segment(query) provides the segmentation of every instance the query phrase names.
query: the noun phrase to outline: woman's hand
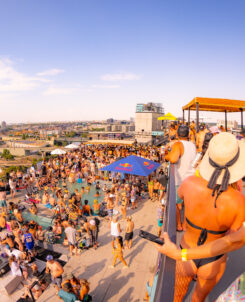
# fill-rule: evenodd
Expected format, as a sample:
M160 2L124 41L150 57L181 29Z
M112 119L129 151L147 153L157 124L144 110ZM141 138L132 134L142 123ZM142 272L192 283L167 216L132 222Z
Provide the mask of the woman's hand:
M153 243L156 249L161 253L166 255L171 258L176 260L180 260L181 258L181 252L177 247L170 239L168 235L169 234L165 232L163 235L164 243L164 245L160 245L155 243Z

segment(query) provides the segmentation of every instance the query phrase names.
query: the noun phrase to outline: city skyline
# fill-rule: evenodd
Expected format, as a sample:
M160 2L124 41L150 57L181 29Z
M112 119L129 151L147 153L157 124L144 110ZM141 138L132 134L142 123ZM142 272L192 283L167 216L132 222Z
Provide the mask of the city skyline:
M111 0L90 2L86 1L49 1L35 2L27 0L21 1L2 2L0 14L0 31L1 35L0 56L0 91L1 119L8 123L61 121L104 120L111 117L118 119L128 119L134 116L136 103L161 102L166 110L177 116L182 116L181 107L197 96L215 97L245 100L243 85L245 79L244 70L245 64L243 55L245 46L243 39L245 28L243 13L245 6L244 1L207 1L203 2L191 1L125 1L116 3ZM208 117L223 119L221 114L202 114ZM233 114L228 117L240 121L239 115Z

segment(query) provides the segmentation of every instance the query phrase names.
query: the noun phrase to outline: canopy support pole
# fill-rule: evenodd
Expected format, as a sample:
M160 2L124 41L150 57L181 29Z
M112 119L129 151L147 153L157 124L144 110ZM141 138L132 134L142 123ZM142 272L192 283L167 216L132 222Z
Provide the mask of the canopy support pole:
M225 109L225 127L226 133L228 129L227 124L227 111Z
M190 108L188 108L188 125L190 125Z
M197 101L196 106L196 123L197 125L196 126L196 130L198 134L199 130L199 104Z
M184 115L185 117L184 113L184 109L183 112L183 125L184 123Z
M239 109L241 110L241 130L243 130L243 108Z

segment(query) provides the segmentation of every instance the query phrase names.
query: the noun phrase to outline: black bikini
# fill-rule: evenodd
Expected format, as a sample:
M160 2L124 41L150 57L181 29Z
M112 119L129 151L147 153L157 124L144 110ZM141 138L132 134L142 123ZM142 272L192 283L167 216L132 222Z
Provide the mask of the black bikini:
M202 266L204 265L215 261L222 257L224 254L217 256L208 258L198 259L194 259L192 260L195 264L197 268L197 269ZM182 247L180 244L180 248L182 249Z
M202 228L194 224L186 217L186 220L188 224L194 228L199 229L197 230L201 230L201 233L198 239L197 245L199 246L204 244L207 238L207 235L208 233L216 235L223 234L227 232L229 230L221 231L216 231L208 230L204 228Z
M208 188L213 190L212 194L213 198L217 193L215 200L215 205L214 203L215 208L217 207L216 202L219 196L228 189L228 186L230 178L230 172L228 168L232 166L238 159L240 154L240 149L238 149L237 153L234 158L224 165L220 165L215 162L209 157L209 163L214 169L214 170L211 176L208 184ZM198 239L197 245L199 246L204 244L207 238L208 233L216 235L223 234L227 232L229 230L221 231L216 231L208 230L204 228L202 228L194 224L187 218L186 219L187 223L192 227L202 231ZM198 268L204 265L215 261L222 257L224 254L217 256L208 258L198 259L193 260L197 268ZM217 180L223 170L225 170L225 172L222 179L221 185L217 185ZM183 248L180 245L181 249Z
M204 244L207 238L207 235L208 233L216 235L221 234L223 234L227 232L227 230L223 231L216 231L208 230L204 228L202 228L194 224L187 218L186 219L187 223L194 228L195 228L202 231L198 239L197 245L199 246ZM222 257L224 254L213 257L200 259L193 259L194 262L197 268L198 268L204 265L215 261ZM182 250L181 244L180 247Z

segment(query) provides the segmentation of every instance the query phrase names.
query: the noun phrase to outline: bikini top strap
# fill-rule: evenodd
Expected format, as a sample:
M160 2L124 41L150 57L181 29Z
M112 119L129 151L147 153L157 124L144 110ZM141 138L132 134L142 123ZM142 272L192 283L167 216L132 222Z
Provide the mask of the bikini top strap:
M223 231L216 231L208 230L204 228L202 228L194 224L186 217L186 220L188 224L194 228L199 229L197 230L201 230L200 236L199 236L197 244L199 246L204 244L207 238L207 235L208 233L216 235L221 234L223 234L227 232L227 230Z

